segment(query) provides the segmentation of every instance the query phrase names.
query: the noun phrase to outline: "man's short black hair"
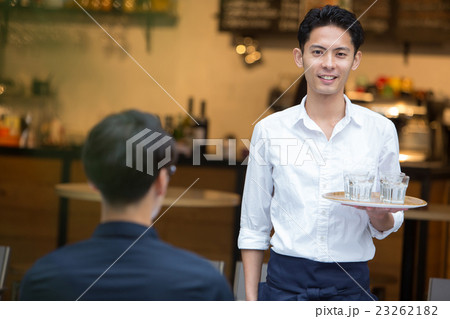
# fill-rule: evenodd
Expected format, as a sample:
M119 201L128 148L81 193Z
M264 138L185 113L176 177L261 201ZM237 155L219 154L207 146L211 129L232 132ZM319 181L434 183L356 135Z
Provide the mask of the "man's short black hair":
M159 173L158 164L164 159L170 159L163 167L167 167L175 162L176 158L175 142L162 128L159 120L155 115L134 110L131 110L108 116L95 126L88 135L82 151L82 161L87 178L94 184L108 203L114 206L122 206L139 201L149 190ZM139 171L136 167L136 144L155 132L156 138L149 140L143 147L142 158L143 170ZM127 141L146 129L151 132L133 143L131 153L127 154ZM132 156L132 167L127 166L127 157ZM166 153L168 148L170 153ZM147 153L148 148L151 152Z
M299 28L297 37L301 51L303 52L305 43L310 39L310 33L316 28L331 25L336 26L349 31L353 45L356 53L364 41L364 32L362 26L353 13L337 6L328 5L320 8L311 9L306 15Z

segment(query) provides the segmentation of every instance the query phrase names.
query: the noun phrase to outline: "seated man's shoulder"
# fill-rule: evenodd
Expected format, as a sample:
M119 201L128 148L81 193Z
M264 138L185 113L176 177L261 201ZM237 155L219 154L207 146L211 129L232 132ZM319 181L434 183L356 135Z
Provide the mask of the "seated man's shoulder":
M68 259L71 254L67 254L67 247L62 247L38 259L26 273L21 281L19 300L75 300L78 292L69 284L72 272L78 268Z
M188 251L184 249L176 247L166 243L162 243L164 249L163 254L166 261L170 263L173 267L182 269L189 272L194 271L204 275L204 276L213 275L211 276L220 275L217 271L212 265L210 261L193 252Z
M228 284L225 279L212 265L209 261L195 254L171 245L161 241L154 241L149 245L147 241L138 242L127 250L129 243L115 242L93 242L88 240L60 248L39 259L27 273L21 285L21 300L74 300L106 270L108 270L103 277L90 291L84 298L88 299L123 300L232 300L232 294ZM122 287L119 292L109 288L105 291L113 277L115 281L114 286ZM122 295L122 291L133 290L135 294ZM156 295L151 291L159 291Z
M161 247L164 247L164 251L157 252L154 256L159 259L157 268L161 269L160 275L163 276L157 281L165 282L164 286L170 291L177 292L173 295L190 300L233 300L233 296L229 285L224 276L214 267L210 261L194 253L171 245L166 243L161 243ZM186 286L190 288L185 291Z

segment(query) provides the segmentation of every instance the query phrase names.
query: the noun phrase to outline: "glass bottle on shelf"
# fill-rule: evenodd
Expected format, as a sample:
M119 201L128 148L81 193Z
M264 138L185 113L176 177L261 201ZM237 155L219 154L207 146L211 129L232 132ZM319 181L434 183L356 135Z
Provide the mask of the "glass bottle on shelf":
M173 137L178 141L182 139L183 137L183 129L182 125L183 119L182 114L178 114L177 124L174 128L173 133Z
M121 0L112 0L112 11L120 12L122 11L122 7L123 1Z
M200 116L196 118L196 124L194 121L193 126L193 139L196 140L200 140L207 139L208 121L205 114L206 112L206 101L202 100L201 102L200 109ZM193 145L200 145L200 154L206 154L206 146L204 142L197 144L194 141Z
M89 9L95 11L99 11L101 8L101 0L90 0L89 5Z
M80 0L79 4L84 8L87 9L89 9L90 5L90 0Z
M113 2L113 0L101 0L100 3L101 4L100 9L103 11L108 12L112 10Z
M173 136L174 134L173 117L169 115L168 114L165 118L164 130L169 134Z
M146 12L150 11L151 5L150 0L137 0L136 5L136 11L142 12Z
M188 107L187 114L185 114L182 124L183 135L185 139L186 139L188 144L190 144L190 139L192 139L193 133L193 127L195 123L192 118L194 101L192 97L190 97L188 101Z
M122 11L127 13L134 12L136 9L136 0L123 0L122 3Z
M196 118L197 123L193 123L193 137L197 139L206 139L207 137L208 124L208 120L206 116L206 101L202 99L200 108L201 110L200 115L201 116Z

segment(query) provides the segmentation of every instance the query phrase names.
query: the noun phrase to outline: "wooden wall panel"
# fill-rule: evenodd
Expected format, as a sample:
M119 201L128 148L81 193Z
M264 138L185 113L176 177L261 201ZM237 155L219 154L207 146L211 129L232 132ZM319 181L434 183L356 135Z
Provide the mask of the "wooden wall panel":
M56 248L57 236L58 200L54 187L60 180L62 166L59 159L36 158L19 156L0 156L0 245L6 245L11 247L10 271L6 281L9 288L4 299L11 298L12 283L19 280L26 270L39 258Z
M74 243L86 239L90 237L98 224L100 222L101 206L100 202L96 202L77 200L69 200L68 215L68 228L67 243ZM77 160L72 162L71 167L71 172L70 181L76 183L87 182L87 180L82 167L81 161Z

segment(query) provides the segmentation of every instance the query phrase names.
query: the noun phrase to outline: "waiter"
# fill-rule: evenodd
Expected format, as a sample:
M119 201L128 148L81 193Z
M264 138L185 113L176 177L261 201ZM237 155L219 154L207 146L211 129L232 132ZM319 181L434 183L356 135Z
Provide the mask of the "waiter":
M343 189L343 171L360 164L377 177L380 171L400 171L398 139L395 127L391 121L376 113L352 103L343 93L349 73L360 65L362 53L358 50L363 41L363 29L353 13L336 6L326 6L308 12L301 24L298 33L299 48L293 50L295 62L299 68L304 68L307 82L307 94L300 104L262 119L254 128L243 196L241 223L238 245L242 252L247 300L377 300L369 289L369 273L367 262L374 257L375 249L372 238L382 239L399 229L403 221L403 212L380 208L344 206L322 198L322 194ZM266 283L259 283L264 251L271 246Z

